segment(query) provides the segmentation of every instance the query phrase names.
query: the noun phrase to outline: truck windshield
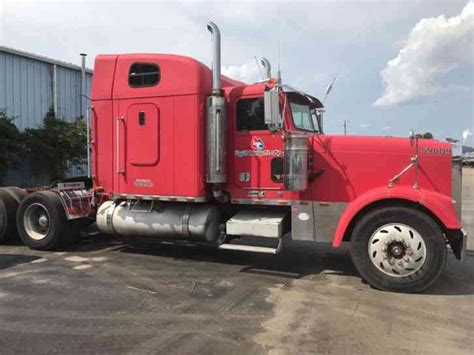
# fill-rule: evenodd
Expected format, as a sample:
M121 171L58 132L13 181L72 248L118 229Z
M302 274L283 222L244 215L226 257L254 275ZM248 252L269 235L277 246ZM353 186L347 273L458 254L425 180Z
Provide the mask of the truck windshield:
M302 130L313 132L320 132L319 127L318 120L316 119L314 110L311 109L311 102L305 96L295 93L288 93L287 96L290 106L293 122L296 128Z

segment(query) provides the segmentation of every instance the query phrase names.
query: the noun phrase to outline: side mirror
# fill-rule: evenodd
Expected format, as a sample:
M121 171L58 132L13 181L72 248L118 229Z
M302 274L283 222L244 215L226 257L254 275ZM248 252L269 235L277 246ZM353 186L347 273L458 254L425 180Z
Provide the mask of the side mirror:
M265 124L272 126L278 126L280 122L280 113L279 96L279 92L275 90L270 91L264 91L264 113L265 111L264 118Z

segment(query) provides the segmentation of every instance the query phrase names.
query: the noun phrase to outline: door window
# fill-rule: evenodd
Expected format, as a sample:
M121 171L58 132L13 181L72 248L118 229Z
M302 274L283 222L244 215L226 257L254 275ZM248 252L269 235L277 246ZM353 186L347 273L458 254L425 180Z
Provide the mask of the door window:
M268 126L264 123L264 100L262 96L261 98L242 99L237 102L236 117L237 131L241 132L244 131L255 131L268 130Z

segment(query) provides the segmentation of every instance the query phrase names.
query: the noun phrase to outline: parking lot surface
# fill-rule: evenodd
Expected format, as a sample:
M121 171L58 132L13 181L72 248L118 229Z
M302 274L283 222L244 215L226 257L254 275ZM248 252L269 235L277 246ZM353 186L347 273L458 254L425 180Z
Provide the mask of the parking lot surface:
M474 347L474 252L469 252L465 262L458 262L449 252L447 268L435 286L422 294L406 295L374 290L360 279L351 262L347 246L335 251L328 246L291 245L279 255L256 255L198 247L169 245L140 240L129 240L100 236L85 239L76 249L57 252L37 252L20 245L0 246L0 353L105 353L250 354L267 353L284 354L307 353L430 353L457 354L470 353ZM474 236L474 168L464 172L464 222L469 235Z

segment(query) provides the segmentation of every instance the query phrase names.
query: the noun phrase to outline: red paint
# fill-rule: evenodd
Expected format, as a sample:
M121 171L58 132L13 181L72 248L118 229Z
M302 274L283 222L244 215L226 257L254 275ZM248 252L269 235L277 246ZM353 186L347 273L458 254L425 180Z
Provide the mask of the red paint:
M423 189L414 189L413 187L404 185L392 188L386 187L381 187L370 190L350 202L340 219L333 240L333 247L339 247L343 239L346 230L352 220L357 214L361 210L373 203L381 200L392 199L399 199L419 203L435 214L448 229L460 229L461 226L455 210L454 205L449 197L435 192Z
M153 54L131 55L100 56L96 58L92 97L94 109L93 136L97 137L93 152L95 185L103 187L106 194L118 193L125 194L179 196L188 197L205 197L207 193L205 182L205 135L205 101L211 90L211 71L201 63L190 58L172 55L157 55ZM136 62L158 64L161 71L161 79L159 85L141 88L133 88L128 85L128 74L131 65ZM138 122L140 111L145 113L146 125L141 127ZM227 85L240 83L223 77L223 84Z
M208 198L210 193L206 184L205 171L206 156L205 149L206 100L211 93L211 70L194 59L173 55L145 54L103 55L96 58L92 92L93 108L92 126L93 130L93 170L95 187L102 187L105 194L154 195L200 198ZM339 246L347 226L360 209L375 201L390 198L399 198L422 204L436 215L447 228L458 229L460 225L451 200L451 155L435 154L427 148L450 150L450 144L434 140L419 140L419 169L417 178L413 168L400 178L392 188L388 188L388 180L408 166L416 152L415 141L405 138L308 135L311 152L311 172L317 176L305 192L286 191L281 182L271 181L271 162L274 157L283 157L283 132L258 131L238 132L236 128L236 105L239 99L262 97L267 84L248 85L222 76L223 88L227 103L227 190L233 199L272 200L295 200L349 203L335 234L333 246ZM128 86L128 76L131 65L138 62L157 64L161 69L161 78L158 85L140 88ZM284 95L280 94L283 109L286 130L295 130ZM265 192L262 198L252 197L252 190ZM144 126L140 122L141 114L147 122ZM418 180L418 189L413 188L414 180ZM270 153L259 155L258 150ZM251 177L246 182L245 173Z

